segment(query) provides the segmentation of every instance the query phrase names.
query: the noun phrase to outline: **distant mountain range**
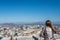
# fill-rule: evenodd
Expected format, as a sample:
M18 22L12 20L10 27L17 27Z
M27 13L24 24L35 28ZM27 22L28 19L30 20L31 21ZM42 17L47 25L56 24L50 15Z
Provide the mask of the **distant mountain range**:
M44 25L44 22L38 22L28 23L24 23L20 22L22 23L0 23L0 25L5 26L13 26L24 25ZM60 22L56 23L58 22L54 23L54 25L56 25L60 26Z
M0 25L7 25L11 26L20 25L40 25L44 23L39 22L35 22L33 23L0 23Z

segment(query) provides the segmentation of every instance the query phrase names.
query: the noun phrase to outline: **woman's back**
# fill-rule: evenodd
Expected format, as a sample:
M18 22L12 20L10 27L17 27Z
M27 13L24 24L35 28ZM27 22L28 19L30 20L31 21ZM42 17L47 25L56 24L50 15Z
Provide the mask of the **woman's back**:
M52 29L50 27L46 27L46 32L49 39L52 38Z
M52 38L53 37L52 33L53 35L52 30L50 27L43 27L44 35L44 39L47 40Z

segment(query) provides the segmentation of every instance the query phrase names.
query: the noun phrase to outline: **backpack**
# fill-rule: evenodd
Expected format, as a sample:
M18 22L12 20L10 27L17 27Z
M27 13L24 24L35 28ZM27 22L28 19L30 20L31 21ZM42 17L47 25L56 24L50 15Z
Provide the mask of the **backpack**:
M46 27L43 27L42 30L43 31L45 32L41 33L43 32L40 33L40 37L44 37L42 38L47 37L48 37L48 35L46 31Z

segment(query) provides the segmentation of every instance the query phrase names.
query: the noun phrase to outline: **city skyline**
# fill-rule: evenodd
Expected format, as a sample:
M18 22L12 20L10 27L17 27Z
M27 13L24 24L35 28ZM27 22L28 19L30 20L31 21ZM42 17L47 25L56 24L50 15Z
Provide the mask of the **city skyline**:
M55 22L60 22L60 1L58 0L0 0L0 23L11 22L36 22L43 21L43 22L47 20L48 19Z

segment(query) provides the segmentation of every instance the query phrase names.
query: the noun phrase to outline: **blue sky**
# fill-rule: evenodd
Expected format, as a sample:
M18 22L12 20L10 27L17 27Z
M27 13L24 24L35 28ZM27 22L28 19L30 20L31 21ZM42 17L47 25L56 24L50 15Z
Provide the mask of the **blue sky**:
M53 21L60 21L60 1L58 0L0 0L0 23L7 22L33 22L44 21L48 19L52 20Z

